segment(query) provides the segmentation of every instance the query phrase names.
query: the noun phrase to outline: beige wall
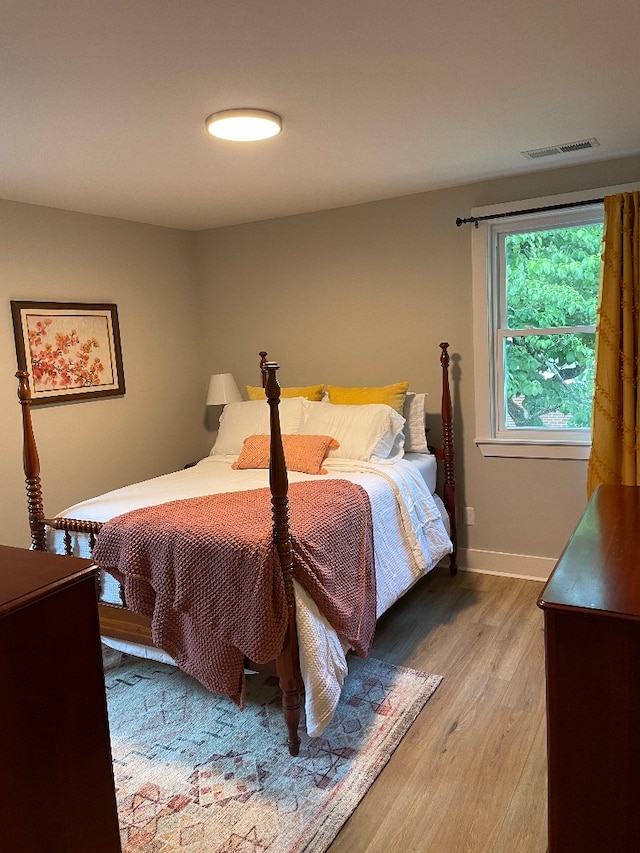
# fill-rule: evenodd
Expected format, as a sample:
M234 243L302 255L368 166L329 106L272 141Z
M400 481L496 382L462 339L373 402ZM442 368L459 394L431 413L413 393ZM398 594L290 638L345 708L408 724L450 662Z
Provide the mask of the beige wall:
M29 545L22 470L20 408L16 395L16 358L9 300L114 302L118 307L126 383L126 396L35 408L33 417L40 450L46 512L50 514L100 492L179 467L188 459L204 454L210 440L203 427L203 402L208 372L202 361L196 328L197 315L193 277L193 234L0 200L0 287L4 304L0 312L0 469L3 475L0 496L0 543L21 546Z
M454 361L458 504L475 508L475 526L460 529L463 563L484 569L545 576L562 549L585 505L586 461L484 459L474 444L474 418L470 226L457 228L456 216L468 216L472 207L636 180L640 170L640 157L623 160L465 186L352 207L208 231L197 234L199 298L208 331L204 336L208 361L234 373L241 382L255 382L255 353L264 348L281 363L281 383L383 384L407 378L414 391L429 390L432 411L439 410L439 341L449 340Z
M52 513L93 494L173 469L208 452L212 437L203 402L210 373L233 371L240 385L258 383L257 354L262 348L281 363L282 384L383 384L407 378L414 390L428 390L432 412L440 409L439 341L449 340L452 351L459 504L475 507L475 526L460 528L463 564L488 569L544 576L559 554L584 507L586 462L484 459L474 444L474 418L470 226L457 228L454 220L477 206L638 180L640 157L475 184L324 212L193 233L0 201L0 286L5 303L0 315L1 492L0 497L0 542L28 545L21 462L20 413L16 398L15 355L9 299L116 302L119 313L128 394L119 398L43 407L33 412L42 459L46 511ZM73 443L73 452L59 450Z

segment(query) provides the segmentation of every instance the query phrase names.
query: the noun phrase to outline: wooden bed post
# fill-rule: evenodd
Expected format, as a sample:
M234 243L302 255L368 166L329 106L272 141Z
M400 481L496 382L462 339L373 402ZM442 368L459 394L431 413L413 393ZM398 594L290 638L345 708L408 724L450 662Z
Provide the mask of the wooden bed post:
M301 693L295 597L293 582L293 559L288 512L288 481L281 435L278 407L280 400L280 387L275 375L280 365L265 361L266 379L265 389L270 411L271 453L270 460L270 481L273 521L273 536L281 564L287 604L288 620L283 649L276 662L276 668L283 697L283 707L285 722L289 733L288 746L291 756L298 756L300 744L298 731L301 708ZM261 358L266 359L266 353L261 353Z
M449 517L450 525L450 535L453 545L453 549L450 559L450 574L457 574L457 537L455 491L454 461L452 407L449 380L449 368L450 358L448 352L449 342L440 343L441 351L440 361L442 368L442 399L441 408L442 430L442 452L441 456L444 466L443 500Z
M41 485L39 456L36 445L31 416L31 395L28 382L28 371L19 371L15 374L19 381L18 396L21 405L23 425L23 465L25 477L27 496L28 513L32 544L33 550L46 551L46 532Z
M266 388L267 378L268 377L267 370L267 352L263 351L259 352L260 358L260 366L262 385L263 388Z

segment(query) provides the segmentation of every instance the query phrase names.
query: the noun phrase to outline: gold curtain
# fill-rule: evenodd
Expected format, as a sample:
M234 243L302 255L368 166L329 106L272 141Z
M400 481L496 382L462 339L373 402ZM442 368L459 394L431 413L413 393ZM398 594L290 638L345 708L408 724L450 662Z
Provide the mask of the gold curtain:
M592 426L592 444L588 467L587 486L588 498L600 483L616 483L626 485L640 485L640 397L638 390L640 347L640 191L614 195L604 199L604 243L596 341L596 363Z

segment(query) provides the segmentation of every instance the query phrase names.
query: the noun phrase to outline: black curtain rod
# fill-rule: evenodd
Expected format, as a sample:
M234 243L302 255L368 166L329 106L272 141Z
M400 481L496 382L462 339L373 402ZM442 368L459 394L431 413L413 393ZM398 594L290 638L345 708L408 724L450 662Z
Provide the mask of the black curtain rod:
M581 206L585 206L603 202L603 198L593 199L539 207L493 214L476 217L462 218L458 217L455 224L459 227L464 224L473 223L477 229L479 221L510 217L526 213L535 213L561 209L566 209Z

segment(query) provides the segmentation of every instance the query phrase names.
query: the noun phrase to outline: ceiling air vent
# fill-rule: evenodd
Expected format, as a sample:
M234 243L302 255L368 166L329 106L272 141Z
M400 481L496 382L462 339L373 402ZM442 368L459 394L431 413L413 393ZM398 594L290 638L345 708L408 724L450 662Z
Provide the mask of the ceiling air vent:
M592 148L599 147L599 143L596 138L592 138L584 140L521 152L522 155L528 159L533 160L546 157L563 154L568 154L581 151Z

